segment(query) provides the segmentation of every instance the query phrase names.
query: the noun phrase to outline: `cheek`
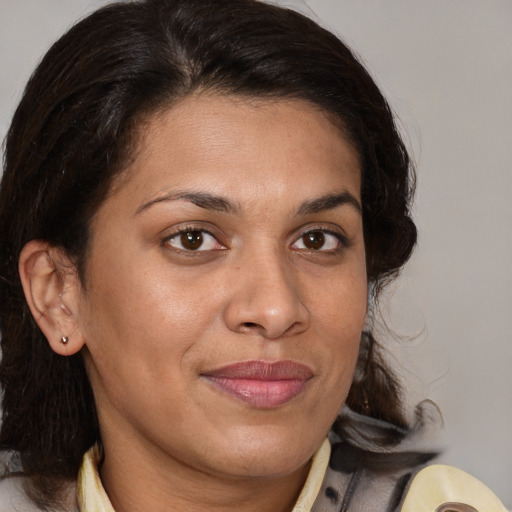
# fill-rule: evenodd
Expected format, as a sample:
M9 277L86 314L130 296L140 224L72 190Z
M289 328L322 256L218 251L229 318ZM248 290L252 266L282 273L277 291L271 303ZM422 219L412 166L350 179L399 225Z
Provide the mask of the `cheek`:
M89 271L91 278L83 304L81 328L93 362L103 380L107 380L115 386L114 380L122 381L136 375L148 382L169 378L169 366L179 366L192 355L194 346L212 326L221 307L219 298L212 292L214 276L209 275L198 281L194 279L186 272L176 273L164 258L146 261L143 251L123 254L121 249L116 255L111 252L92 262Z
M360 265L351 272L342 272L338 275L324 281L322 287L309 286L311 293L309 299L311 309L314 313L316 324L321 326L329 333L330 337L338 338L338 340L345 340L350 343L355 335L359 336L363 329L367 312L368 296L366 274L364 266Z
M327 363L329 367L328 374L333 386L340 390L343 401L351 384L359 352L361 334L364 329L367 311L367 287L366 274L363 267L357 267L357 271L333 281L323 293L315 292L314 303L314 325L318 331L318 339L329 359Z

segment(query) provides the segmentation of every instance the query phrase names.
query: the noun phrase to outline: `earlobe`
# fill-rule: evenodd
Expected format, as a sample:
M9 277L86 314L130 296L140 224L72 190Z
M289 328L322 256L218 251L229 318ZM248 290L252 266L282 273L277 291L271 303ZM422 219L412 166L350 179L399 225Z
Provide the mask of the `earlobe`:
M41 240L32 240L25 245L20 255L19 262L19 272L23 288L28 305L35 320L47 339L52 349L60 355L71 355L77 352L82 348L84 341L77 322L79 287L79 283L74 269L62 249L54 247Z

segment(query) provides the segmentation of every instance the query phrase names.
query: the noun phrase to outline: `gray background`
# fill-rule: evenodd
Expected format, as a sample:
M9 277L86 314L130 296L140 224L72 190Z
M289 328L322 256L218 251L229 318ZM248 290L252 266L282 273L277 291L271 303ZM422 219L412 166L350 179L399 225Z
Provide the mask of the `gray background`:
M419 247L400 280L389 289L382 304L383 317L396 336L388 342L398 373L405 379L410 404L427 397L439 404L445 420L443 461L467 470L492 487L508 507L512 507L512 225L512 0L309 0L309 6L322 23L337 33L360 54L398 114L399 122L418 167L418 190L415 215L420 231ZM105 2L100 0L0 0L0 134L2 138L27 78L45 50L76 19Z

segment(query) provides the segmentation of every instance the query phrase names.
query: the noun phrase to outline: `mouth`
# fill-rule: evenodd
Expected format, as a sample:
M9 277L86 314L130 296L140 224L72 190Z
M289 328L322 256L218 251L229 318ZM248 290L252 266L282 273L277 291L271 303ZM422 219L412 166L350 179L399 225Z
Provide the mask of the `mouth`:
M313 374L311 370L304 365L291 361L286 360L271 362L252 360L237 363L212 370L202 375L207 381L221 391L238 399L253 407L263 409L272 409L285 404L302 393Z

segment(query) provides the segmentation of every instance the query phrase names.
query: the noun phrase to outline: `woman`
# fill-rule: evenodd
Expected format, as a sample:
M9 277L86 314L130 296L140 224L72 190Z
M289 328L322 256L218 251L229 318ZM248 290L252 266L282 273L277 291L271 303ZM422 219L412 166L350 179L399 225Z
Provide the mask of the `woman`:
M18 455L10 464L24 476L3 479L6 508L26 510L28 496L37 510L123 511L148 510L415 510L418 494L445 472L417 473L433 454L411 450L419 427L409 427L403 416L398 387L371 333L371 311L379 292L409 258L417 235L409 213L414 180L409 160L386 102L365 70L338 39L297 13L251 0L150 0L114 4L98 11L75 26L52 47L29 83L7 136L4 176L0 193L0 247L3 416L0 444ZM456 491L431 507L455 501Z

